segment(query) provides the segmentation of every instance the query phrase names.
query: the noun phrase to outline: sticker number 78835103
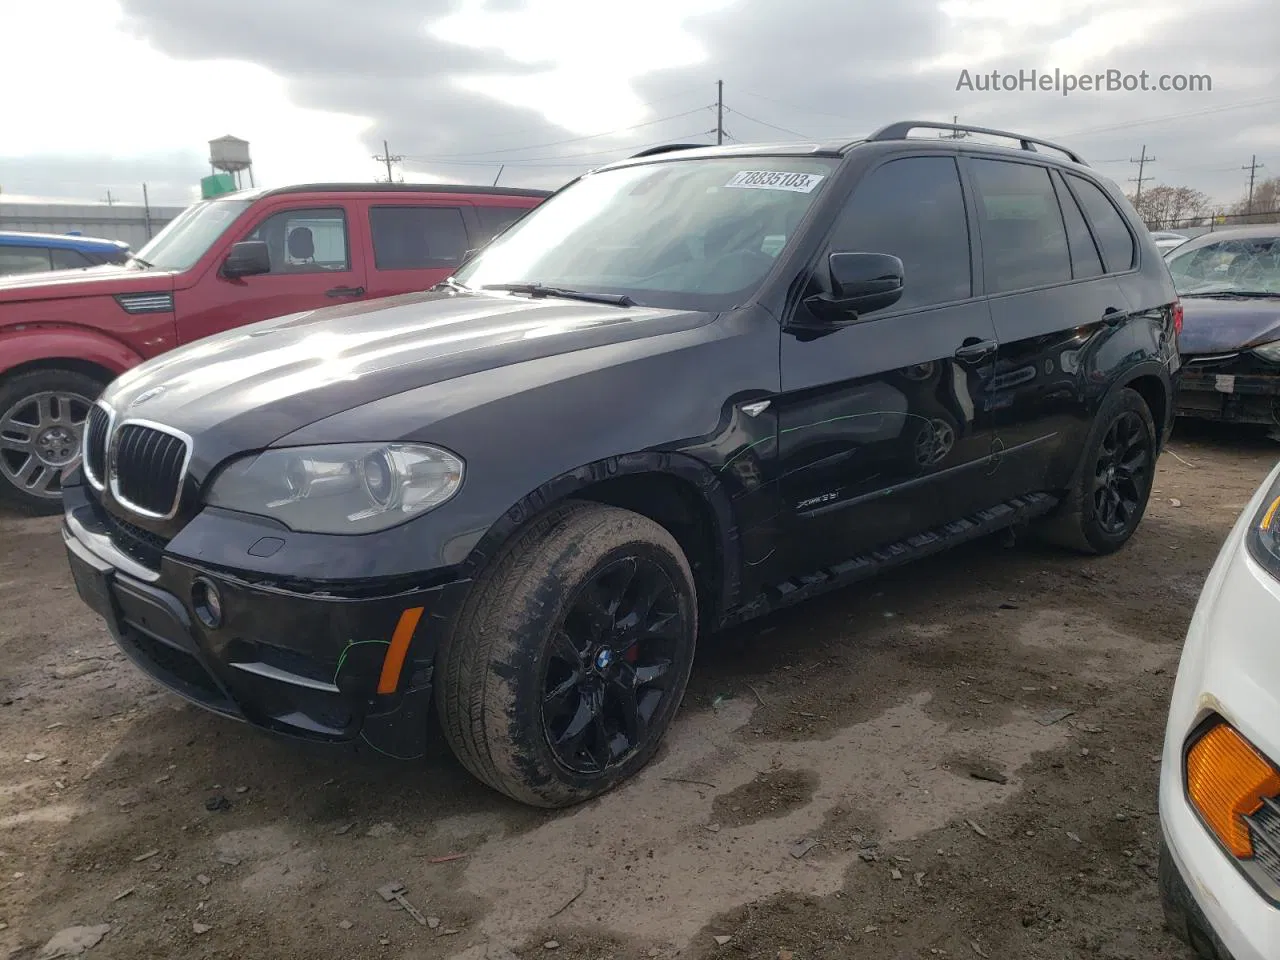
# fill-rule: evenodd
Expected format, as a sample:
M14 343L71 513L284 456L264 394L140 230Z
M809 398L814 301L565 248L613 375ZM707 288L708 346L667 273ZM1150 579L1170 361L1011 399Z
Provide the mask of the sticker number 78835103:
M804 193L810 193L824 179L824 175L781 171L739 171L724 186L734 188L783 190Z

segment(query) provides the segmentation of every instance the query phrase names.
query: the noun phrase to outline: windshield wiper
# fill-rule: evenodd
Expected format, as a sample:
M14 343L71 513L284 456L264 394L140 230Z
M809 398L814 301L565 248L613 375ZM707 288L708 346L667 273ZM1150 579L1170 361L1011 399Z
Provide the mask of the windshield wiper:
M635 305L635 301L628 295L584 292L561 287L545 286L539 283L526 282L518 283L485 284L481 289L519 293L525 293L532 297L552 297L570 299L628 307Z
M131 253L129 255L132 260L140 264L145 268L154 268L154 264L148 261L143 259L135 254Z
M1280 292L1270 291L1228 290L1206 291L1192 292L1181 294L1182 298L1194 298L1198 297L1209 298L1239 298L1243 299L1254 298L1280 298Z

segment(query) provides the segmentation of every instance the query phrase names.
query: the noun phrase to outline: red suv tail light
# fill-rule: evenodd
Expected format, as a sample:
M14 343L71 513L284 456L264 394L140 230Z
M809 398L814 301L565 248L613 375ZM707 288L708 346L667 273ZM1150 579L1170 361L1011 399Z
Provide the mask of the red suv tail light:
M1179 298L1173 305L1172 314L1173 323L1175 334L1180 335L1183 327L1183 306Z

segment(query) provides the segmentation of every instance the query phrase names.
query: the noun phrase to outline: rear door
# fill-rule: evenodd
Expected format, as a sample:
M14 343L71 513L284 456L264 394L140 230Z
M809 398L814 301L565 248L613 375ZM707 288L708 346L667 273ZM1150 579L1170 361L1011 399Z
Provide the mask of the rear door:
M1059 172L1034 161L972 156L964 160L975 201L983 254L983 278L1000 347L990 394L998 435L999 466L992 478L991 496L1001 499L1052 488L1064 482L1063 473L1073 467L1083 431L1087 431L1090 387L1086 372L1090 366L1086 354L1099 346L1099 336L1125 319L1129 308L1117 280L1106 272L1098 244Z
M371 262L366 281L369 296L375 298L428 289L453 273L474 244L473 235L479 233L474 208L470 202L449 200L417 202L396 198L385 202L374 200L363 204L371 241Z
M781 350L782 393L777 400L780 489L793 535L778 573L789 576L832 563L941 524L969 510L982 496L994 438L985 395L996 357L995 334L986 304L975 293L971 240L972 226L954 156L936 155L891 158L859 179L820 258L809 293L824 293L826 257L832 252L875 252L895 255L904 262L904 295L897 304L813 340L784 332ZM809 310L802 295L794 310Z
M365 235L352 215L353 204L336 199L302 204L276 204L264 209L236 240L261 240L268 244L272 269L266 274L233 279L222 276L215 265L191 287L175 292L179 342L186 343L249 323L366 297Z

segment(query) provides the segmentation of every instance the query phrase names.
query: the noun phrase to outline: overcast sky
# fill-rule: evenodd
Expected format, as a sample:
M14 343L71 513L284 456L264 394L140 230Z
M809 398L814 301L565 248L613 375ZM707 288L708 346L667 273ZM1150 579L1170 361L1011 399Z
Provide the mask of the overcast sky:
M153 203L185 203L197 196L210 139L227 133L249 140L258 184L374 178L387 172L371 158L389 141L397 178L492 183L519 185L552 186L638 147L671 140L710 142L717 80L724 80L725 130L738 141L858 136L895 119L951 119L1063 139L1110 177L1126 182L1145 143L1154 183L1188 184L1225 203L1244 194L1251 155L1264 165L1258 176L1280 176L1280 18L1272 0L737 0L219 0L60 0L41 4L4 0L0 95L0 200L13 195L139 201L146 180ZM957 88L962 74L1032 70L1071 73L1209 74L1211 92L982 92Z

